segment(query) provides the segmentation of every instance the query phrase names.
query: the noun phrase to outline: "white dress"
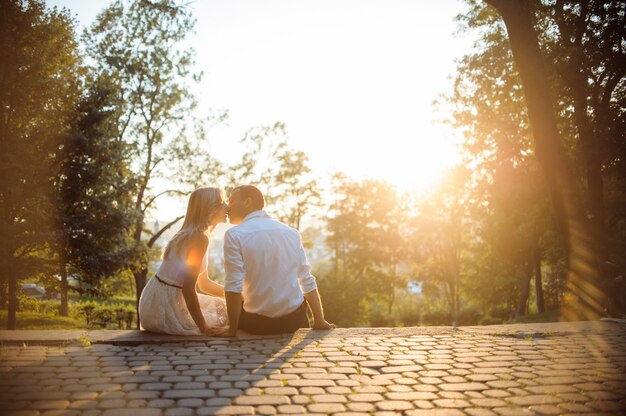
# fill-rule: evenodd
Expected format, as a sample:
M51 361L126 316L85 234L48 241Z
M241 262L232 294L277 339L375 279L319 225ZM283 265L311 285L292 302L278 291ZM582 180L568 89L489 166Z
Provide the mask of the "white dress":
M181 289L184 277L187 270L186 262L173 252L168 258L163 261L156 276L150 278L141 295L139 305L139 312L141 329L153 332L177 335L201 335L200 331L189 312ZM201 310L208 326L214 327L227 325L227 313L225 299L202 294L197 294ZM208 253L206 253L202 260L201 270L206 270L208 262Z

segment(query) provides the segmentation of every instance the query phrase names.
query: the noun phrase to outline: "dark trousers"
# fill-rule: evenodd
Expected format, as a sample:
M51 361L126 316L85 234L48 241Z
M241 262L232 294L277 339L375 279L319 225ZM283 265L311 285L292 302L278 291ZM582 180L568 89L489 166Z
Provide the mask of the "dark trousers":
M251 334L260 335L266 335L288 333L292 333L301 328L311 328L307 316L307 302L305 301L294 311L284 316L276 318L271 318L263 315L245 312L242 304L239 321L238 328Z

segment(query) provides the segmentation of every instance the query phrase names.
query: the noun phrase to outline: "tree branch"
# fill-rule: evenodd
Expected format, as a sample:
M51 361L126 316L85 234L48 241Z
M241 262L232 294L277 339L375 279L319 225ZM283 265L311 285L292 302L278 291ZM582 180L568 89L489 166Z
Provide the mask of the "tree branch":
M159 193L151 198L150 199L149 201L144 204L144 208L141 210L144 214L145 213L152 203L159 197L166 194L171 194L186 195L186 193L182 191L170 189Z
M173 226L185 216L181 215L173 220L162 228L156 233L150 239L147 244L148 247L151 248L161 235L166 231Z

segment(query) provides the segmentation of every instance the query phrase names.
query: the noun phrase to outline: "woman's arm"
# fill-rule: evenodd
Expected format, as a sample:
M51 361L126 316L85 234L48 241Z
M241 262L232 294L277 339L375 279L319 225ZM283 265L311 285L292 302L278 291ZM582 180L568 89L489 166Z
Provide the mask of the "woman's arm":
M210 279L206 270L198 276L198 288L203 292L210 295L218 297L224 297L224 290L223 285L217 283Z
M201 310L196 290L196 282L200 273L200 268L203 255L206 251L208 244L208 238L203 235L193 239L189 242L189 246L187 260L188 272L183 282L182 293L187 307L192 318L202 333L205 333L209 330Z

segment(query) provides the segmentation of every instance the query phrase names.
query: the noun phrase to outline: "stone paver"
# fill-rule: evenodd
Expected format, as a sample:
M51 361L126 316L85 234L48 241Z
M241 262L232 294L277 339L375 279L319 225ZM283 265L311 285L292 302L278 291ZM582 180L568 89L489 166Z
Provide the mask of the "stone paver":
M222 339L173 337L129 331L96 331L87 335L95 344L75 344L76 331L33 331L20 339L19 332L0 331L0 415L147 415L280 414L481 415L575 414L579 413L626 414L626 326L616 321L486 327L434 328L341 329L333 331L301 331L292 336Z

